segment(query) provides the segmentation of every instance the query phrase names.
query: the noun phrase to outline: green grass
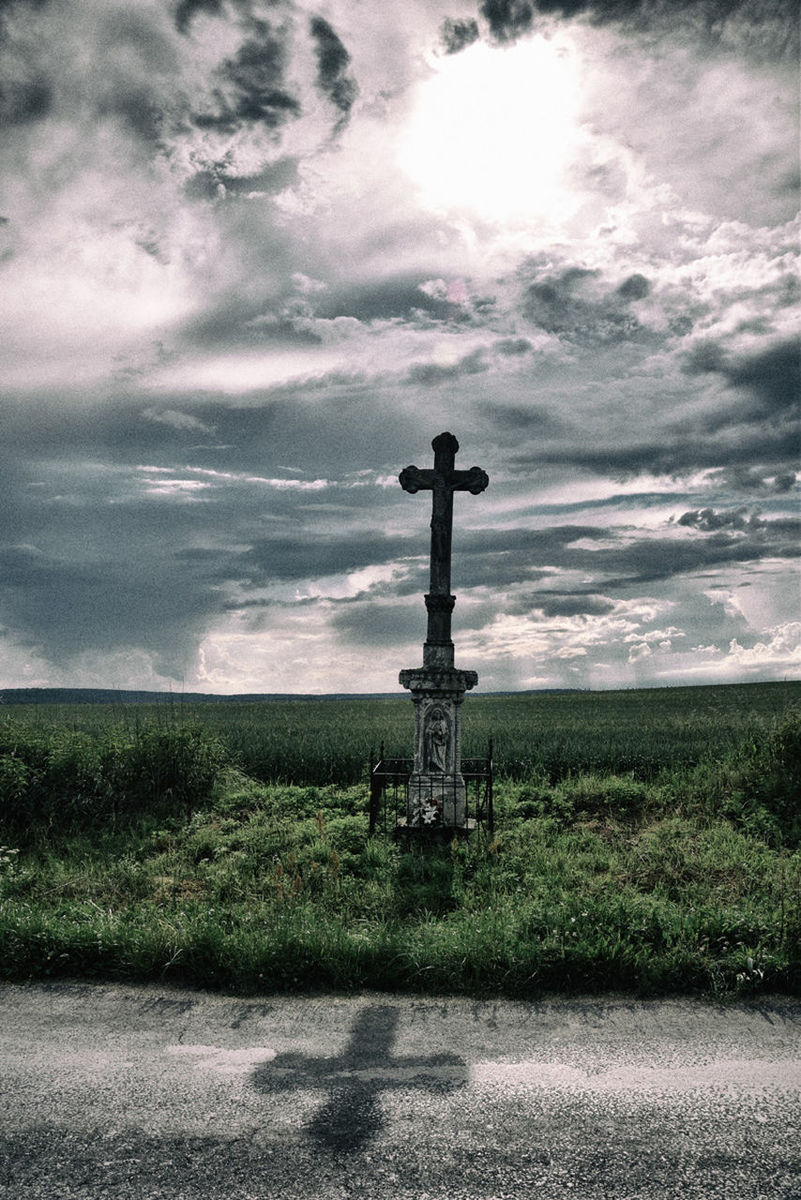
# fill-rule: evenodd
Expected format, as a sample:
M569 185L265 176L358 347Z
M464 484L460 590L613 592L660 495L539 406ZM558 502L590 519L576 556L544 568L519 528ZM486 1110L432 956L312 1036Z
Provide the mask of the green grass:
M99 719L98 713L16 713L0 723L0 978L12 979L67 977L166 981L249 993L283 990L383 988L411 991L532 997L554 992L702 993L723 998L777 990L801 995L801 722L791 706L799 685L749 687L487 699L473 706L478 740L494 727L503 773L496 787L496 835L475 834L466 842L405 850L386 838L367 838L367 782L302 782L309 751L279 743L295 782L265 782L242 770L242 753L232 751L235 728L194 708L183 720ZM322 702L293 717L315 751L339 730L339 766L362 754L364 733L352 728L352 702ZM406 752L388 702L374 706L370 733L385 726ZM522 748L511 767L500 746ZM274 720L272 703L260 708L263 726Z

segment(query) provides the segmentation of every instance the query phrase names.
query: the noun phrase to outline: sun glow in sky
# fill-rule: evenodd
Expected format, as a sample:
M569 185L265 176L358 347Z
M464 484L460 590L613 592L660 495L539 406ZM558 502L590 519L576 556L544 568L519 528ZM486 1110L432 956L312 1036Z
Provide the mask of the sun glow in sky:
M479 42L458 55L431 60L433 75L420 85L414 114L400 146L399 162L419 190L421 201L434 209L464 209L492 222L556 221L569 215L576 203L567 186L566 171L581 134L578 119L581 74L577 54L568 39L537 36L501 50Z

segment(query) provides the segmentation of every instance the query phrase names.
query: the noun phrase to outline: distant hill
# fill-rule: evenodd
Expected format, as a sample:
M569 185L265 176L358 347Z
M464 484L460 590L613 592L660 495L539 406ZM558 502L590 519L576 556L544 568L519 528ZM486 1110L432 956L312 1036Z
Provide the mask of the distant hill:
M80 688L8 688L0 690L0 703L11 704L145 704L179 705L183 703L260 702L299 700L325 700L394 697L405 693L361 694L342 693L338 694L254 693L248 694L224 695L188 692L179 693L135 690Z
M225 703L295 701L310 701L370 699L392 699L408 697L408 693L400 690L389 693L341 693L327 694L259 693L224 695L188 692L177 693L136 690L81 688L35 688L0 688L0 704L110 704L114 705L153 704L179 706L183 703ZM543 691L558 693L572 693L581 689L543 689ZM526 694L522 693L501 692L491 694L502 695Z

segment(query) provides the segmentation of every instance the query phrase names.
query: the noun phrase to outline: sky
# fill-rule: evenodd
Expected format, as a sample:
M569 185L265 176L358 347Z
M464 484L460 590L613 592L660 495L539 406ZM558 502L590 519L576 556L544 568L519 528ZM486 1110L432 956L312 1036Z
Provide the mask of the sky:
M447 429L461 442L456 467L482 466L491 480L485 493L454 496L453 578L456 667L478 671L479 690L645 687L801 678L801 573L799 569L798 40L794 0L318 0L0 0L0 687L100 687L236 693L400 692L398 671L422 663L431 493L405 494L396 477L405 465L433 466L432 438Z

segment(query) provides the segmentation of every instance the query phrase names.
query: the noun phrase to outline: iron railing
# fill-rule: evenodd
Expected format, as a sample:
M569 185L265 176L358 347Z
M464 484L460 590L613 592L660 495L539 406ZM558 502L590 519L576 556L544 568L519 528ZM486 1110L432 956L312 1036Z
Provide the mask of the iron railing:
M413 765L413 759L385 758L383 742L377 760L371 751L369 769L370 775L369 836L379 833L395 836L403 829L409 832L424 829L424 825L408 826L406 822L408 805L408 787ZM493 744L490 740L486 757L482 759L462 759L461 775L465 785L465 802L464 825L456 827L456 833L481 828L490 834L494 832L493 786ZM437 799L441 799L443 781L436 780ZM447 827L440 827L443 833L449 831Z

